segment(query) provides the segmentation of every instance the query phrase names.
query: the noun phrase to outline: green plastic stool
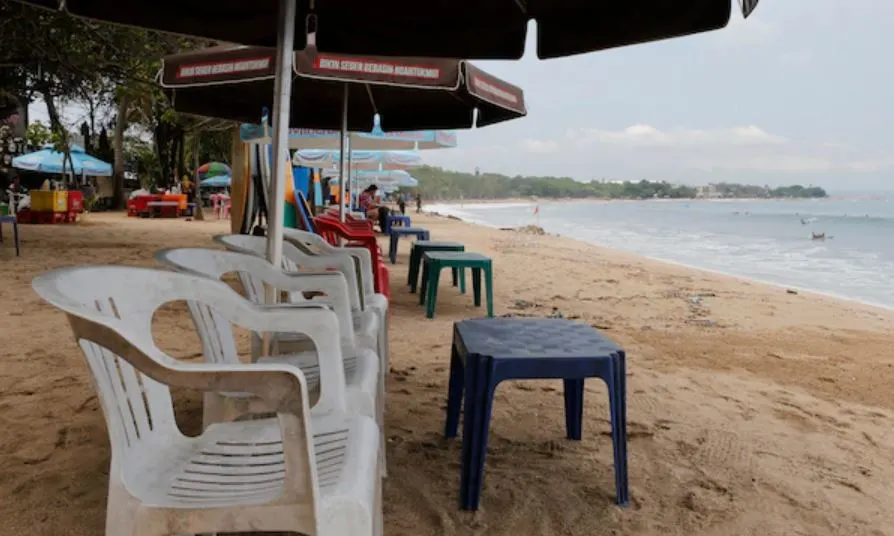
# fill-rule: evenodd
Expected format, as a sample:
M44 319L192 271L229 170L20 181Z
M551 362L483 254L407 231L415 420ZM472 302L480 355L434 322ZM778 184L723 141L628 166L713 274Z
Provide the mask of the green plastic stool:
M419 278L420 266L422 262L422 255L428 251L448 251L461 252L465 251L465 247L462 243L447 241L416 240L413 244L411 248L407 283L411 293L416 293L419 282ZM452 268L453 282L453 286L459 285L461 293L465 293L465 277L459 277L461 270L458 268Z
M467 252L428 251L422 255L422 284L419 294L419 305L426 305L426 315L428 319L434 318L440 273L443 268L457 268L464 280L464 269L471 267L475 307L481 307L481 274L484 273L488 317L493 317L493 288L492 259L479 253Z

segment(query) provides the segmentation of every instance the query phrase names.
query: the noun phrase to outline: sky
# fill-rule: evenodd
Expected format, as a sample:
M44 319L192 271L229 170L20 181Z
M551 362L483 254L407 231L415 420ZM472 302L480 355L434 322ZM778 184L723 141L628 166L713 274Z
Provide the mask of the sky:
M561 59L537 60L534 39L529 39L525 58L517 62L476 62L481 68L524 88L529 116L497 125L458 133L458 148L422 152L425 163L463 171L479 170L514 175L559 175L583 180L598 179L661 180L689 184L729 181L757 184L816 184L831 190L894 190L894 72L888 51L894 50L894 4L886 0L762 0L753 15L744 21L735 4L730 26L716 32ZM46 118L43 104L31 105L31 120ZM68 117L78 116L78 110L69 110Z

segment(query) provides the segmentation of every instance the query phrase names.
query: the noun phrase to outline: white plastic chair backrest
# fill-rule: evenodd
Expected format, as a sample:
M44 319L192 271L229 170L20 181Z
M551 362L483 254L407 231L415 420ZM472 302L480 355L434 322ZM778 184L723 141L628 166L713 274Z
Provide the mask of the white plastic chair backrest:
M177 248L158 250L155 255L157 261L179 271L217 280L230 273L238 274L246 291L246 296L252 303L261 304L265 303L264 284L285 290L290 276L281 269L274 268L266 259L252 254L205 248ZM354 338L349 301L345 297L337 298L333 296L330 300L338 317L341 328L341 336L346 342L353 343ZM299 292L289 292L292 303L314 303L316 300L308 300ZM214 332L202 333L203 325L197 317L196 323L204 340L206 336L212 344L216 344ZM336 272L314 274L315 277L336 278L341 281L345 280L344 276ZM199 307L193 313L205 318L208 314ZM341 293L350 294L343 281Z
M206 362L213 363L239 363L240 361L231 324L220 316L220 312L213 309L206 304L188 300L187 304L201 341ZM189 259L189 267L185 268L170 260L166 257L165 252L171 250L162 250L156 253L156 259L170 267L197 276L208 277L219 280L223 274L212 276L206 275L210 273L217 274L220 269L219 264L213 257L201 256L194 256ZM253 277L248 281L239 274L247 293L257 292L255 288L258 284ZM261 283L261 294L264 288ZM250 301L257 302L249 297Z
M356 269L352 260L344 257L330 260L324 258L308 255L300 250L292 243L284 240L282 253L283 269L287 272L295 272L302 268L319 268L332 267L344 274L348 287L351 310L362 310L360 291L358 287ZM264 258L266 254L266 237L238 234L214 236L214 240L231 251Z
M175 420L169 386L153 379L132 364L149 373L173 379L185 366L158 349L153 340L151 325L154 313L164 304L179 301L206 303L214 309L229 311L236 317L246 308L246 301L224 283L192 275L152 269L118 266L81 266L56 270L39 275L32 282L33 288L43 299L66 313L77 341L88 363L108 427L112 446L112 476L127 483L129 473L135 478L146 478L145 458L158 446L182 437ZM285 436L310 438L307 405L299 415L278 415ZM287 465L306 468L312 457L308 440L294 445L295 451L287 454ZM212 376L192 377L196 387L218 385ZM299 484L306 490L314 485L316 479ZM292 394L307 400L307 392Z
M324 255L346 253L354 259L354 264L358 275L358 279L363 296L375 294L371 258L366 248L337 248L328 243L322 236L297 229L288 228L284 230L284 240L294 245L306 255Z

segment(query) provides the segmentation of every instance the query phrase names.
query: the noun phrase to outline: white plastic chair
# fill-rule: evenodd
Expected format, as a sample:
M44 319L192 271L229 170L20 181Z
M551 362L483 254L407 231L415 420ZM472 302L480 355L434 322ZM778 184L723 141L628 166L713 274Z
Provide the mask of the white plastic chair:
M223 532L286 531L319 536L382 535L381 484L377 469L379 434L374 420L347 412L337 319L333 311L314 305L266 310L242 298L224 283L186 274L121 266L91 266L59 269L34 278L33 287L41 297L67 314L75 337L87 360L109 430L111 450L106 536L164 536ZM184 363L170 357L155 346L151 329L153 315L163 304L181 300L206 306L217 323L233 323L258 332L302 331L312 339L320 356L319 379L322 389L314 411L310 410L308 381L300 369L284 364ZM185 437L176 426L170 386L213 392L247 392L257 397L276 418L212 424L198 437Z
M389 364L388 325L387 316L388 301L384 296L365 292L365 288L373 289L371 274L368 287L363 283L362 268L359 277L353 254L339 248L324 255L311 255L299 248L291 240L286 240L283 245L283 269L290 272L302 269L329 269L338 271L345 275L350 291L355 329L370 333L374 325L378 331L377 352L381 359L380 369L384 378L387 373ZM266 257L266 238L247 235L235 234L217 236L213 239L229 250L261 257ZM363 249L366 259L370 259L368 250Z
M202 277L218 280L228 273L238 273L246 288L250 302L266 308L289 308L297 303L263 306L263 287L265 283L280 291L297 295L310 291L324 291L328 296L318 300L302 300L297 305L318 303L332 308L338 320L344 371L350 410L381 420L383 403L380 392L379 357L375 354L376 332L356 339L352 327L345 280L342 274L335 272L288 274L255 256L220 250L199 248L160 249L155 255L156 260L179 271ZM213 362L235 363L239 361L231 333L223 331L227 328L214 321L214 311L197 303L190 303L190 310L202 341L205 358ZM272 356L259 358L259 362L285 362L300 367L313 384L317 369L325 357L314 350L294 353L277 353ZM218 397L206 395L205 408L207 423L233 418L233 413L243 410L236 397ZM275 342L292 339L292 334L308 338L301 330L290 330L286 332L273 334Z

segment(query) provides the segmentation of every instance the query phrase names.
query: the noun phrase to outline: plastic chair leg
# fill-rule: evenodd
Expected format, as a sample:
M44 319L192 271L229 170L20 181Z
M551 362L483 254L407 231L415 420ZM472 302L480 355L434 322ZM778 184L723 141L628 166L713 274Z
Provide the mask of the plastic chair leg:
M475 306L480 308L481 304L481 268L472 268L473 297Z
M462 361L455 348L456 347L452 347L448 388L448 396L444 437L447 438L453 438L457 436L460 414L462 407L463 390L465 381L465 368Z
M584 397L584 379L563 379L564 387L565 419L566 421L566 435L568 439L577 440L581 440L582 436L583 401Z
M453 287L457 287L459 283L459 273L458 268L454 267L451 269L452 275L452 285Z

